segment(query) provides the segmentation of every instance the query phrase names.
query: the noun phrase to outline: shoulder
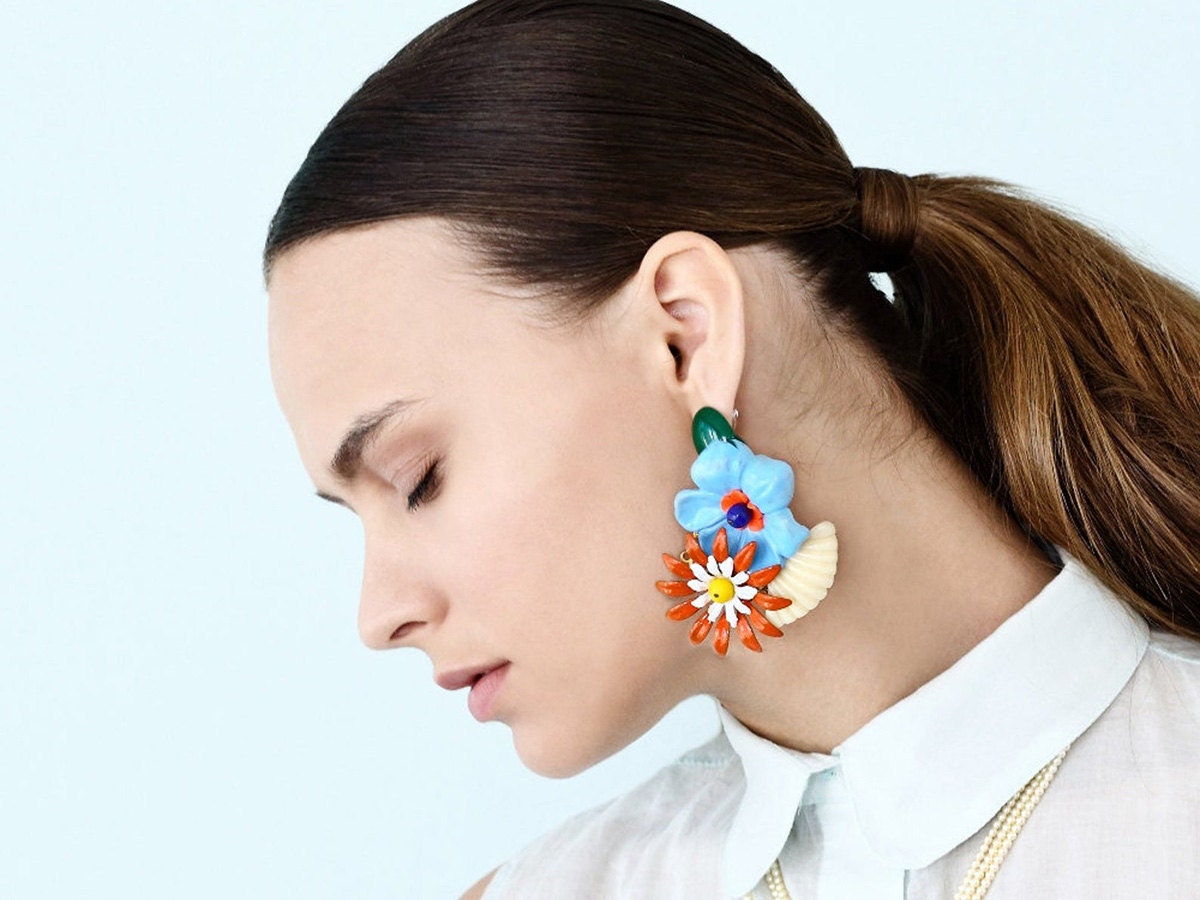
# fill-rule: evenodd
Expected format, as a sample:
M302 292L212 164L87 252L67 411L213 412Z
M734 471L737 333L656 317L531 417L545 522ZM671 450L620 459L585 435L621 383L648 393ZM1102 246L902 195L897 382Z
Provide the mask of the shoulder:
M1171 720L1181 727L1191 728L1194 735L1200 736L1200 641L1152 627L1147 649L1128 686L1133 695L1131 699L1143 713L1154 713Z
M1131 681L1131 701L1134 711L1159 721L1161 727L1177 733L1181 739L1190 740L1193 753L1200 752L1200 641L1158 629L1151 629L1147 650Z
M1192 678L1200 678L1200 641L1163 630L1152 628L1150 632L1150 640L1148 651L1153 653L1190 674Z
M481 900L485 895L485 893L496 874L497 870L493 870L486 875L473 885L461 896L460 900Z
M1071 852L1055 855L1050 869L1037 869L1043 888L1051 877L1075 884L1088 883L1112 858L1112 848L1121 848L1127 858L1138 861L1136 871L1112 870L1105 876L1124 884L1120 879L1138 877L1150 886L1138 896L1165 896L1171 891L1163 885L1179 886L1174 896L1191 896L1190 889L1200 877L1200 859L1194 851L1200 831L1200 779L1196 779L1196 761L1200 756L1200 642L1152 628L1144 656L1119 694L1097 720L1074 741L1044 801L1030 821L1028 854L1036 847L1056 848L1061 835L1070 835Z
M1089 753L1096 763L1095 777L1111 785L1116 781L1126 781L1138 796L1144 798L1187 795L1188 802L1200 803L1200 784L1194 777L1195 760L1200 756L1200 641L1151 627L1145 653L1125 686L1102 716L1080 739L1091 745Z
M547 886L554 886L556 897L575 897L571 890L584 890L589 898L638 896L663 878L663 889L678 890L681 870L691 868L698 885L712 885L726 832L745 787L740 762L722 732L708 742L680 756L642 784L605 803L575 815L525 848L496 871L483 896L488 898L541 896Z

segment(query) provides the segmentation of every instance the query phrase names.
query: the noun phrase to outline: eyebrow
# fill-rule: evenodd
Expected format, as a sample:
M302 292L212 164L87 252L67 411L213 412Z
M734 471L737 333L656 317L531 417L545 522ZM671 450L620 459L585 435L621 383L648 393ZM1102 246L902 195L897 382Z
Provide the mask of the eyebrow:
M357 476L364 455L378 439L387 425L409 410L420 401L401 399L392 401L377 409L359 415L343 437L327 468L343 483L349 483ZM318 490L315 495L325 500L342 505L347 505L342 499Z

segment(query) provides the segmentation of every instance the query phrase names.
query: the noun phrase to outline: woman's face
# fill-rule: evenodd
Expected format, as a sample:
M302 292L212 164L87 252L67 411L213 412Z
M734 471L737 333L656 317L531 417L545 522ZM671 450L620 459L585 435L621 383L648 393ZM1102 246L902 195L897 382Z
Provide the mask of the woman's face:
M635 739L689 692L702 650L688 644L685 628L664 618L669 602L653 586L667 574L660 554L681 552L683 534L673 518L673 494L690 485L690 414L668 388L675 373L670 349L645 325L662 312L619 292L581 331L552 330L534 323L529 300L500 294L472 273L470 257L450 240L435 219L407 219L326 235L288 250L277 262L270 280L270 356L276 394L294 435L303 464L319 492L340 499L360 517L366 548L357 625L370 648L417 647L431 658L435 676L445 687L466 686L491 671L472 691L471 712L510 725L519 756L532 770L556 777L576 773ZM394 412L358 447L362 457L353 478L339 477L330 466L346 434L381 410ZM340 461L347 476L353 452Z

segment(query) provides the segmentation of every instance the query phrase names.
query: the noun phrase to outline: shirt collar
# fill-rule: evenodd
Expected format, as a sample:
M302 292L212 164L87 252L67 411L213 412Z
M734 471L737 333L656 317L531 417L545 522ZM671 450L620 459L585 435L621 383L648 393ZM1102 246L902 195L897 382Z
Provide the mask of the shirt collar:
M925 868L978 830L1044 765L1100 716L1128 681L1148 645L1148 625L1064 548L1053 545L1064 566L1036 595L949 668L879 714L827 754L792 751L754 734L722 707L718 707L723 728L745 771L746 789L727 836L723 872L726 895L743 895L754 887L783 847L812 774L839 766L864 837L880 858L904 869Z

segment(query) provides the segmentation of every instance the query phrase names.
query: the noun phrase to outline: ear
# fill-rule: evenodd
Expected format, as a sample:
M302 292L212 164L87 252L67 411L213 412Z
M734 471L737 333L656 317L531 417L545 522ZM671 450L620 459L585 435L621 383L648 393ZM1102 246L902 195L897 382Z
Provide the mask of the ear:
M730 420L743 371L745 347L745 314L742 278L726 251L709 237L692 231L675 231L660 238L647 250L633 283L638 306L649 310L654 338L659 342L664 364L660 367L668 390L676 394L690 417L703 406L713 406Z

